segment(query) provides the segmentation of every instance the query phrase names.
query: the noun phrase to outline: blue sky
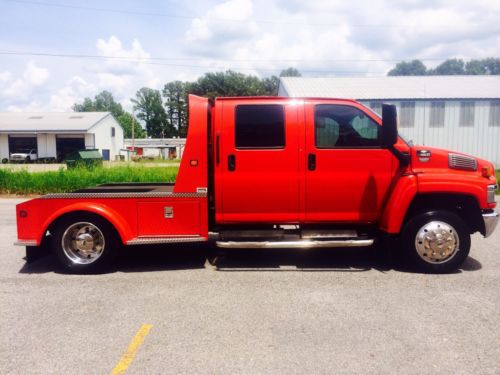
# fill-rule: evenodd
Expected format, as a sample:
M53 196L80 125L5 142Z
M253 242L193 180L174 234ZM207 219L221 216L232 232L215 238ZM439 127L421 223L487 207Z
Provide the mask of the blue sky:
M383 75L400 59L422 58L428 66L435 66L442 59L454 57L468 58L500 57L500 0L408 0L392 1L278 0L166 1L0 0L0 95L0 111L70 110L72 104L105 89L111 91L126 108L131 108L130 99L141 86L160 88L170 80L193 80L205 72L230 69L260 76L274 74L292 65L308 76L354 75ZM86 55L78 58L35 55L39 53L61 55Z

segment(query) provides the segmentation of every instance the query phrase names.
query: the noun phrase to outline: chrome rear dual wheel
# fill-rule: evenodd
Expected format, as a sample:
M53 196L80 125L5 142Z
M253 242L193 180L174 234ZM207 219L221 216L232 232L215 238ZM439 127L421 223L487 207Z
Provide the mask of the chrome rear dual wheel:
M104 251L106 242L103 233L95 224L87 222L78 222L69 226L63 234L61 242L62 249L64 253L72 262L80 264L90 264L98 260Z
M95 214L82 212L68 215L58 220L53 230L52 249L59 263L65 271L72 273L92 273L101 272L107 270L114 260L117 254L117 250L121 243L120 239L115 230L110 223L101 217Z

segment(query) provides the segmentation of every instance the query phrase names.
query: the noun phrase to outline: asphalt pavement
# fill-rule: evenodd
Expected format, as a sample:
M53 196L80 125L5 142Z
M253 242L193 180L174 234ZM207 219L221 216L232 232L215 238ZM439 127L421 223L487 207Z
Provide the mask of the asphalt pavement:
M471 254L460 271L450 275L424 275L393 267L371 249L344 249L300 252L259 250L230 252L221 262L219 272L203 268L205 245L124 248L116 269L108 274L84 276L61 274L49 256L27 265L24 260L24 248L12 246L16 236L14 205L22 200L0 199L0 357L0 374L108 374L117 369L126 370L127 374L160 374L183 373L208 374L330 374L334 373L475 374L500 374L500 227L488 240L477 234L473 236Z

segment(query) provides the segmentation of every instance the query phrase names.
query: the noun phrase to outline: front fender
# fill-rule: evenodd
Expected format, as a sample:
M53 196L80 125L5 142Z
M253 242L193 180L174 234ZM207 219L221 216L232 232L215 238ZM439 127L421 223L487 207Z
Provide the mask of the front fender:
M379 229L390 234L398 234L400 231L407 211L418 190L417 176L413 175L403 175L397 182L391 193L390 197L383 212L379 226Z

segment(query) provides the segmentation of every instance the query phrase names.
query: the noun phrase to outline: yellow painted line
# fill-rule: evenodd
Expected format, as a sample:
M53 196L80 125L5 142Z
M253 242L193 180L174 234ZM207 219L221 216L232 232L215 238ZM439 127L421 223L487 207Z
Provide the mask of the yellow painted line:
M142 343L152 327L152 325L148 324L144 324L139 330L135 336L130 343L126 351L123 355L118 363L113 370L111 374L116 375L124 374L132 362L136 354Z

